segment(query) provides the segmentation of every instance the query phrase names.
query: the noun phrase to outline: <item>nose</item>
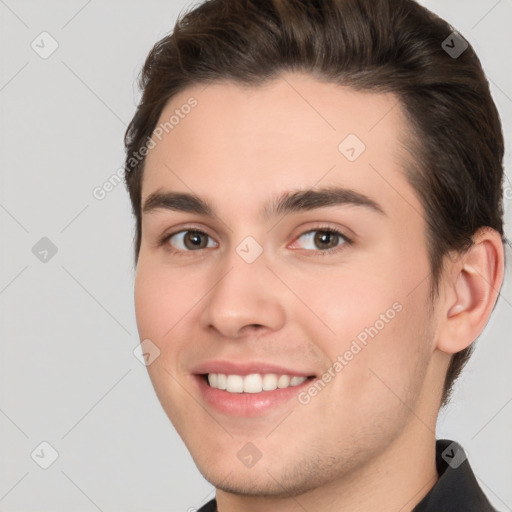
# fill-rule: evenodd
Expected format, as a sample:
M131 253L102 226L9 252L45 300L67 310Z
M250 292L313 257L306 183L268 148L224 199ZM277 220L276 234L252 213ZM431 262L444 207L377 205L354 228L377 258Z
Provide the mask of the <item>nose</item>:
M200 315L200 322L203 329L213 330L223 337L235 339L251 333L263 333L267 330L276 331L282 328L285 322L284 295L286 291L284 286L267 266L267 262L263 253L255 262L247 263L234 251L224 263L222 270L211 291L203 302L203 308Z

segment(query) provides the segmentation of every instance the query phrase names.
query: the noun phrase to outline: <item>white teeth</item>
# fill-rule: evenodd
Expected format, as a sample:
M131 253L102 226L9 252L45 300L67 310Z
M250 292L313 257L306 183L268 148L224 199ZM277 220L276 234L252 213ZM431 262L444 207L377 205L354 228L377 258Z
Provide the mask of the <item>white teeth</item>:
M222 373L216 374L211 372L208 376L208 381L211 387L233 393L258 393L264 391L271 391L279 388L281 389L298 385L305 381L307 377L301 376L278 375L273 373L265 374L260 374L256 373L243 376L232 374L227 375Z
M278 375L274 374L266 374L263 376L262 385L262 390L267 391L269 391L277 389Z
M247 393L257 393L262 391L262 378L260 374L249 374L243 378L243 391Z
M223 390L227 389L226 388L227 378L225 374L217 374L217 381L216 385L218 389Z
M305 379L304 377L294 376L290 378L290 386L295 386L301 384Z
M278 380L277 385L278 388L285 388L289 386L290 384L290 377L287 375L281 375Z
M227 376L226 387L226 391L233 393L239 393L243 392L244 384L244 379L242 376L238 375L229 375Z

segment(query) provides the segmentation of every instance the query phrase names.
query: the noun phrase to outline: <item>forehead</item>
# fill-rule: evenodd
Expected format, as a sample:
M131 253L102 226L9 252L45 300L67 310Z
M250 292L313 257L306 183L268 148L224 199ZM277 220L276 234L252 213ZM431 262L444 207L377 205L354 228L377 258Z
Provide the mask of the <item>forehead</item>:
M268 197L294 189L338 185L357 190L389 202L391 208L396 207L396 199L404 195L420 209L413 190L407 184L403 170L408 157L402 143L409 133L398 99L393 95L358 91L332 83L321 82L308 75L290 73L259 86L244 86L228 81L191 86L172 98L163 109L153 137L154 146L146 157L141 201L158 189L173 190L219 199L246 210L257 202L259 210Z

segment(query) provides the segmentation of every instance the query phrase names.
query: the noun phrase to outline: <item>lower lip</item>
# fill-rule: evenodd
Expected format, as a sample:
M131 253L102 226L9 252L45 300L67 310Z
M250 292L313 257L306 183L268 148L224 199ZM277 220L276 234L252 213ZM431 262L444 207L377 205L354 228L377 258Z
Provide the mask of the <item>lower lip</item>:
M260 416L277 408L294 399L299 403L297 397L300 392L311 384L313 379L309 378L299 385L289 387L270 391L263 391L259 393L232 393L209 386L202 375L194 375L204 400L220 412L234 416L241 416L245 417Z

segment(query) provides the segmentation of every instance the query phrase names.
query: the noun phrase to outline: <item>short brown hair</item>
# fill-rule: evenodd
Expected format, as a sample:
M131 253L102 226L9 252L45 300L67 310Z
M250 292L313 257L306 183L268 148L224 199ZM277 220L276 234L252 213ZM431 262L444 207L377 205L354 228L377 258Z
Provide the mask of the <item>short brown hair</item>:
M395 93L410 125L413 152L416 156L414 168L406 170L407 178L418 194L426 213L426 236L432 276L432 294L437 292L445 255L467 250L472 245L472 237L480 227L488 226L499 232L504 242L502 193L504 144L500 119L479 60L470 44L457 58L443 49L442 44L454 31L449 24L412 0L208 0L178 18L172 32L154 45L145 62L138 81L143 94L135 114L125 133L126 156L125 177L136 221L135 258L137 263L141 240L141 195L144 158L133 159L147 143L168 100L189 86L221 80L256 86L274 78L284 71L304 71L319 79L367 91ZM474 349L472 345L453 355L446 376L441 406L449 401L453 384Z

